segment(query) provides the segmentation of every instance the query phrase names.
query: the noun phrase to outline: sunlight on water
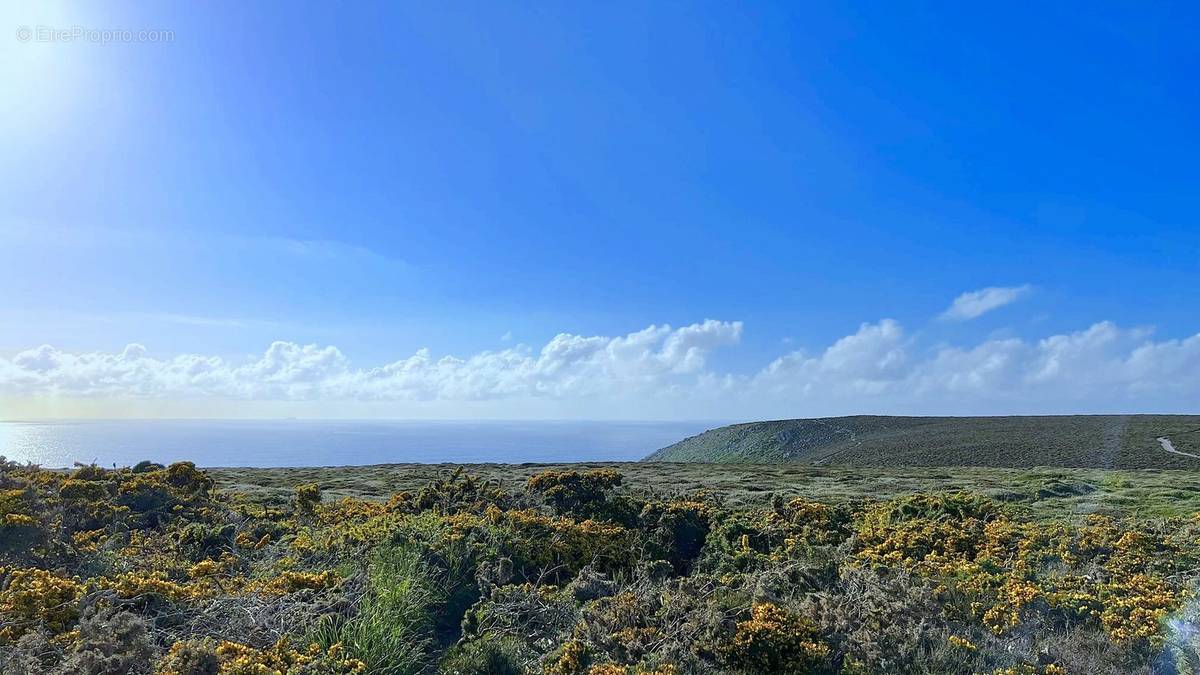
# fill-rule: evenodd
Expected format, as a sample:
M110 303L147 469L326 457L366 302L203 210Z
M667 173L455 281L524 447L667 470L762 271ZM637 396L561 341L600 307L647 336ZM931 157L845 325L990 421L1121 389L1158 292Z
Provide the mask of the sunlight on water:
M386 463L493 462L635 461L660 448L719 424L714 422L511 422L349 421L110 420L102 421L0 422L0 453L12 460L52 467L69 466L76 462L128 466L145 459L161 462L193 461L202 466L321 466Z
M11 460L55 467L57 461L67 453L63 453L60 437L56 434L47 432L43 424L19 422L0 422L0 454Z

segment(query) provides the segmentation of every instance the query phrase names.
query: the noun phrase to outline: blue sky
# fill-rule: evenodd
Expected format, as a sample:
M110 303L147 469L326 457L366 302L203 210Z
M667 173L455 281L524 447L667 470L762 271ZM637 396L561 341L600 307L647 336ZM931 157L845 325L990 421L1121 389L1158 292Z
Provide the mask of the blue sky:
M18 414L264 414L400 416L726 417L885 412L1193 411L1200 392L1197 157L1200 121L1195 5L1060 5L1027 10L929 2L847 7L840 3L402 3L304 6L291 3L112 4L7 4L0 62L4 101L0 122L0 399ZM170 41L102 43L16 39L21 27L172 30ZM821 366L843 338L866 335L893 345L865 358L870 372ZM973 292L1009 300L975 316L946 314L954 298ZM1055 339L1103 342L1096 353L1066 369ZM562 362L542 358L559 334L598 341ZM379 369L411 359L426 348L431 363L384 387ZM1003 361L980 376L978 362L945 371L960 352ZM628 356L613 341L665 324ZM172 367L182 358L203 360L206 376ZM1122 372L1100 383L1081 375L1097 369ZM784 377L770 367L810 361Z

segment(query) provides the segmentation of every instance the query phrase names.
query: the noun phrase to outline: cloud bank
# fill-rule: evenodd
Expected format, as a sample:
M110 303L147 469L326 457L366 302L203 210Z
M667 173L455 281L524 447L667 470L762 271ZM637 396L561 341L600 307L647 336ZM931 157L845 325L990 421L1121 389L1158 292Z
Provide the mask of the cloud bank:
M217 397L250 400L364 399L399 400L473 400L521 396L561 398L636 392L668 392L686 389L704 372L708 355L719 347L739 342L742 323L709 320L676 329L657 325L620 337L557 335L536 352L523 345L498 351L484 351L465 358L450 356L436 358L425 348L408 357L376 367L354 368L338 347L273 342L260 357L237 363L213 356L186 354L167 359L152 358L141 344L131 344L119 353L94 352L70 353L45 345L0 360L0 396L36 396L163 398Z
M990 287L961 294L953 301L951 305L941 316L944 320L959 321L965 321L977 318L990 311L1015 302L1028 295L1032 290L1029 285L1011 287Z
M1184 339L1155 341L1149 330L1122 328L1110 322L1030 341L1014 338L986 340L973 345L924 348L895 320L867 323L818 352L788 352L749 374L723 372L710 366L714 352L739 344L744 327L740 322L709 320L677 328L659 324L617 337L558 334L537 350L523 345L461 357L435 356L428 348L387 364L357 367L337 347L274 342L259 356L236 361L192 353L157 359L139 344L130 345L120 352L69 353L46 345L0 360L0 398L96 398L142 400L327 401L417 402L549 402L587 418L592 402L603 402L603 411L629 417L717 418L849 414L870 412L904 414L1011 414L1045 412L1195 412L1200 398L1200 333Z

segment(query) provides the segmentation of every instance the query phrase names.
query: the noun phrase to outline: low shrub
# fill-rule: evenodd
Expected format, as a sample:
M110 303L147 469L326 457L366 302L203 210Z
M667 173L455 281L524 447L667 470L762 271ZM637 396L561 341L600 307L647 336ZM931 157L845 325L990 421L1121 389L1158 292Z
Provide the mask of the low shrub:
M755 493L748 503L722 501L718 494L637 492L609 470L541 472L512 494L499 482L458 470L388 499L325 499L315 484L258 499L216 490L210 477L189 463L110 469L89 465L65 473L0 461L0 673L9 674L309 675L540 672L567 675L706 675L718 673L1135 673L1195 671L1200 658L1194 590L1200 580L1200 518L1155 518L1134 514L1034 519L1025 506L966 492L908 494L882 501L830 502Z
M787 608L771 603L759 603L751 607L749 619L737 623L735 632L729 642L721 647L721 653L732 668L745 672L765 675L772 674L797 674L818 673L828 669L829 647L820 640L815 622Z
M486 637L458 645L449 651L438 667L438 672L442 675L521 675L528 672L523 665L523 661L518 655L519 648L514 640L500 638Z

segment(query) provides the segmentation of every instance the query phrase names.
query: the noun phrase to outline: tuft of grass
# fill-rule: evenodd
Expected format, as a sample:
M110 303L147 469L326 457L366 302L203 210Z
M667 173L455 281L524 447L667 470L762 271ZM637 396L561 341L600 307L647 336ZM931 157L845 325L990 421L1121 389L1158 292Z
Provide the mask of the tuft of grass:
M399 545L382 545L375 550L367 566L367 589L354 616L324 621L314 632L313 640L327 648L340 642L348 653L366 663L368 672L378 675L411 675L426 670L434 620L429 610L441 602L443 593L416 551Z

